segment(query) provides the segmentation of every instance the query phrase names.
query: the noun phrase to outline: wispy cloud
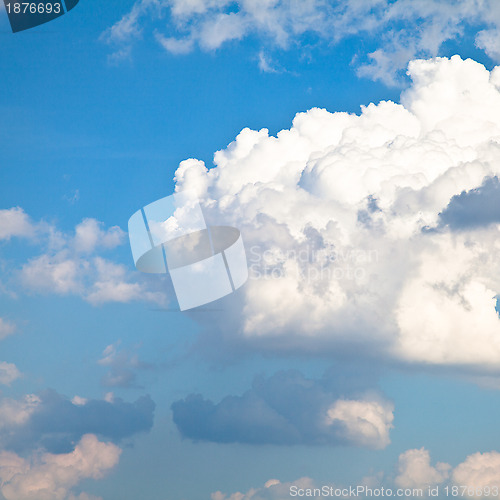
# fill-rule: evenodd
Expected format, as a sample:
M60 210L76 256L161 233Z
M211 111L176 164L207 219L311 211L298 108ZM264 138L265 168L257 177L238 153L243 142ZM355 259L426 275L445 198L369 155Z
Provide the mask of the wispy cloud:
M16 329L16 325L13 323L4 319L4 318L0 317L0 340L1 340L15 333Z
M120 341L106 347L102 353L102 357L98 362L99 365L108 368L107 373L102 377L101 382L105 387L136 387L137 371L148 368L151 366L141 361L140 361L136 352L131 353L120 347Z
M256 36L267 52L300 48L301 44L311 45L311 38L334 44L346 39L364 39L372 41L376 48L368 53L354 52L354 61L359 75L382 81L390 85L396 85L409 60L418 57L436 56L445 42L462 38L470 30L477 32L475 44L495 60L499 60L498 40L500 36L500 8L494 0L468 0L433 2L422 0L369 0L365 1L349 0L334 3L315 0L297 2L289 0L276 1L262 0L239 1L219 0L204 1L162 0L137 0L130 11L103 34L103 39L116 48L115 58L122 54L130 55L132 44L140 38L145 30L151 30L162 47L173 54L185 54L198 47L203 50L216 50L228 43ZM259 59L260 68L268 66Z

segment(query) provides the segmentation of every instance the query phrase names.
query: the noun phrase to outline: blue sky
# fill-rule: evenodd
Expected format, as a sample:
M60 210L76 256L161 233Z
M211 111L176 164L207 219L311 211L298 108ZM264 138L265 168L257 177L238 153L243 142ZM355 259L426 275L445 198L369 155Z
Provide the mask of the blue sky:
M290 498L281 492L304 477L313 484L408 486L455 484L472 479L469 470L479 467L481 488L500 481L483 463L500 465L498 339L500 324L494 306L500 287L496 258L496 204L500 95L500 79L493 69L499 60L500 10L491 3L403 1L279 2L82 0L70 13L42 26L12 35L5 10L0 17L2 37L0 108L2 112L0 187L0 362L0 444L3 463L17 463L14 476L0 464L0 499L102 500L257 500ZM126 233L128 218L138 209L173 192L175 188L197 190L208 219L240 228L247 249L269 250L284 277L274 281L253 274L244 287L210 307L180 313L168 277L143 275L135 270ZM309 246L376 252L377 258L362 267L363 282L304 279L313 264L296 261L285 253ZM26 489L39 473L53 479L59 490ZM87 454L93 468L86 469L73 460L77 453ZM68 466L69 480L58 477L58 463ZM410 59L427 59L410 67L411 78L405 74ZM339 265L352 265L342 252ZM419 460L404 460L410 449ZM272 478L283 485L263 486Z

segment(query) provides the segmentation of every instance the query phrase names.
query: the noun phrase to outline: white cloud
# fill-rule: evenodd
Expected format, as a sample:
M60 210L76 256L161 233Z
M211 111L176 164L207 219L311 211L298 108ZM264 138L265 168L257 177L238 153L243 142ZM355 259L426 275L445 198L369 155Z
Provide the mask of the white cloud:
M398 467L398 474L395 479L395 484L402 488L423 488L427 486L433 486L441 483L448 478L450 467L448 464L438 463L435 467L431 465L430 455L428 450L422 448L409 450L399 456Z
M83 437L71 453L54 455L47 453L29 460L20 457L14 453L4 451L0 452L0 475L1 483L0 490L6 500L64 500L74 498L81 500L92 498L86 495L76 497L69 491L81 481L88 478L97 479L102 478L105 473L117 464L120 456L121 450L113 444L100 442L95 435L88 434Z
M423 448L408 450L399 456L398 467L398 474L394 481L397 486L403 488L423 488L440 484L459 487L460 495L468 498L472 498L488 496L492 498L499 498L500 496L494 494L500 483L500 453L495 451L471 454L461 463L454 468L445 463L438 463L432 467L429 451Z
M458 496L466 498L473 498L486 497L495 499L500 497L494 494L500 482L500 453L494 451L487 453L476 453L469 456L460 464L454 468L445 463L438 463L432 467L429 451L422 448L408 450L400 455L397 466L398 473L392 481L388 476L385 480L382 471L375 476L365 477L355 483L354 490L358 486L372 489L372 494L361 493L357 496L365 498L376 496L375 491L382 488L391 489L395 493L397 488L423 490L423 496L427 498L427 488L440 485L442 493L444 487L448 485L450 493L453 486L458 486ZM311 478L304 477L294 481L283 483L276 479L271 479L262 487L250 488L246 493L236 492L228 495L219 490L211 494L211 500L284 500L290 498L291 486L296 493L300 488L300 493L294 496L301 497L320 497L324 486L329 494L332 488L338 498L349 498L349 486L338 484L330 484L320 483ZM341 495L347 493L346 497Z
M39 405L41 401L38 396L32 394L30 395L26 395L22 400L17 400L6 398L0 400L0 429L6 429L10 432L13 427L20 426L26 423Z
M103 223L91 218L86 218L81 223L76 226L73 244L77 252L90 253L99 247L111 249L123 244L125 237L125 232L116 225L103 231Z
M310 478L304 477L292 482L281 483L278 479L272 479L266 482L264 486L259 488L252 488L245 493L237 492L230 494L225 494L220 491L215 492L210 495L210 500L285 500L290 498L290 487L294 487L298 489L303 490L305 495L307 489L311 491L315 488L321 488ZM307 496L312 496L311 494Z
M349 442L360 446L364 446L377 449L385 448L390 443L390 439L389 435L394 417L393 412L394 408L392 404L380 401L372 401L340 400L334 403L327 411L327 424L331 425L335 424L339 426L339 434Z
M336 43L344 39L356 37L375 41L374 52L355 56L358 74L394 84L398 81L397 72L404 69L411 58L437 56L443 44L450 40L461 40L468 30L477 30L476 45L499 62L498 40L500 31L500 10L495 0L445 0L437 3L424 0L345 0L333 4L320 0L286 1L262 0L212 0L208 1L192 0L137 0L129 12L104 33L104 38L116 46L118 53L125 46L129 49L133 41L141 37L142 31L153 22L158 41L166 50L175 54L187 53L198 46L205 50L217 49L226 43L252 36L257 37L268 51L277 48L299 47L305 35L313 34L321 40ZM169 12L168 33L177 32L176 36L164 36L164 18L159 13ZM310 36L306 44L311 45Z
M4 362L0 362L0 384L5 385L9 385L16 380L21 377L21 373L18 369L15 364L11 363Z
M98 497L93 495L90 495L84 492L82 493L81 493L77 496L73 494L70 494L67 499L68 500L103 500L102 497Z
M292 128L270 137L266 128L259 131L244 129L230 146L214 155L215 168L207 170L203 162L193 159L182 162L175 175L177 190L192 189L201 197L208 222L234 225L242 231L252 276L240 293L226 299L231 309L219 324L214 317L213 338L224 337L254 343L261 349L279 351L335 352L338 345L350 344L363 345L359 352L413 362L439 364L466 364L482 370L495 370L500 360L500 321L495 310L496 296L500 291L500 264L497 260L500 225L481 222L466 228L448 228L439 217L456 194L480 187L486 177L500 175L500 69L488 72L481 64L455 57L410 62L409 71L414 83L402 96L402 104L384 101L364 107L360 115L313 109L295 116Z
M154 302L160 304L164 302L164 296L161 292L149 291L144 284L137 282L130 282L128 276L128 272L125 266L112 262L97 256L92 262L96 272L95 281L86 294L86 300L94 305L101 304L108 302L116 302L127 303L136 300L141 300Z
M269 73L275 73L279 72L278 70L270 59L264 52L265 51L260 51L258 57L258 64L259 68L262 72Z
M186 39L178 39L170 37L166 37L159 33L155 33L156 40L169 52L176 55L186 54L192 51L194 44L193 40L188 38Z
M21 207L15 207L10 209L4 209L0 210L0 240L8 240L12 237L28 237L26 238L34 237L36 233L36 228L32 223L29 217Z
M16 331L16 327L13 323L6 320L1 317L0 318L0 340L1 340L12 334Z
M76 395L75 395L71 401L73 405L80 406L84 406L88 401L89 400L80 396Z
M120 302L125 303L137 300L151 301L157 303L163 303L166 297L162 291L149 290L144 280L137 282L124 265L116 263L101 256L102 252L113 250L124 243L126 239L126 233L117 226L105 228L103 223L91 218L86 218L76 226L73 234L62 233L53 225L43 225L44 238L40 243L45 246L45 253L31 258L21 266L18 275L20 283L27 290L39 293L53 293L61 295L79 295L92 304L97 305L109 302ZM0 335L8 329L8 323L3 323L0 317Z
M45 291L60 294L81 293L84 289L80 279L85 275L89 268L89 263L82 259L75 259L67 254L69 253L64 251L53 255L45 254L30 260L22 266L21 273L21 280L23 285L28 289L40 292Z
M476 453L468 456L466 460L455 468L452 475L453 481L456 485L465 485L474 490L474 495L470 495L471 491L467 490L467 494L471 497L475 497L477 488L479 493L484 490L485 487L498 488L500 484L500 453L494 451L483 453ZM477 497L483 496L477 493Z

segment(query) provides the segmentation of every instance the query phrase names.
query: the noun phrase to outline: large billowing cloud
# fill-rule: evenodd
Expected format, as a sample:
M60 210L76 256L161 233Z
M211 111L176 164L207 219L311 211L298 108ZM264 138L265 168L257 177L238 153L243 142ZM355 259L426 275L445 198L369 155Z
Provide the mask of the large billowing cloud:
M326 380L315 381L304 378L298 371L278 372L269 379L257 378L252 388L241 396L227 396L218 405L197 395L192 395L172 405L174 421L183 436L193 439L227 443L231 442L286 445L298 444L315 445L321 444L334 445L352 445L378 449L386 447L390 442L389 434L393 420L393 404L374 395L355 398L342 397L331 388Z
M72 401L52 391L46 391L39 395L29 395L20 400L7 398L0 400L0 442L2 449L11 450L18 453L42 447L50 452L57 453L67 452L86 434L94 434L100 437L118 442L124 438L128 438L140 432L147 432L152 428L155 404L149 396L143 396L133 403L127 403L120 399L108 400L87 400L75 397Z
M468 366L485 371L497 369L500 358L500 322L495 306L500 287L499 234L495 204L480 201L481 196L490 201L500 167L500 70L487 71L481 64L455 56L450 59L415 60L408 67L414 84L401 96L401 104L382 102L363 107L360 115L314 109L296 115L292 128L270 137L267 130L244 129L230 146L214 154L215 167L208 170L203 162L193 159L182 162L176 173L177 190L191 189L200 195L208 222L229 224L241 229L252 275L243 289L220 304L227 306L224 315L214 315L212 341L220 338L278 352L340 353L349 348L375 357L413 363ZM474 211L474 224L456 222L458 206Z
M397 71L403 69L411 58L437 56L444 42L465 38L472 30L476 46L498 62L500 58L500 10L496 0L447 0L436 2L421 0L343 0L339 2L325 2L321 0L303 0L299 2L288 0L136 0L130 11L104 33L103 38L116 47L113 59L128 57L133 42L147 33L153 33L158 43L167 51L174 54L189 53L198 47L205 51L218 49L226 44L253 36L260 40L262 48L258 58L261 71L277 70L272 63L273 55L292 47L299 48L303 40L309 49L315 39L335 43L345 39L361 39L373 41L373 51L366 54L359 52L355 58L358 74L391 83L395 82Z

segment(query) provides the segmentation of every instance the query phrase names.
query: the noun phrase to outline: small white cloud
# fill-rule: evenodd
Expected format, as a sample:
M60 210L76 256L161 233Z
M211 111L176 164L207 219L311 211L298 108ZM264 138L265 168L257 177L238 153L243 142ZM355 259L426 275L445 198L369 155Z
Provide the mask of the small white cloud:
M29 217L22 208L18 207L0 210L0 240L8 240L13 237L22 237L31 238L36 235L36 226L31 221Z
M105 394L104 399L105 401L109 403L113 403L114 401L114 396L113 392L109 392Z
M479 452L468 456L466 460L455 468L452 475L453 482L457 485L466 485L471 489L467 491L475 491L470 497L475 497L476 493L476 488L479 492L486 487L499 487L500 483L500 453L493 451L492 452L480 453ZM481 495L476 496L481 497Z
M88 253L94 252L98 248L112 249L124 243L125 237L125 232L116 226L103 230L103 223L91 218L87 218L75 227L75 234L73 242L74 247L77 252Z
M272 479L266 482L263 487L252 488L245 493L237 492L230 494L225 494L221 491L217 491L211 494L210 500L259 500L263 499L270 500L282 500L290 498L290 491L298 491L303 496L312 497L315 488L317 489L323 486L330 488L335 486L328 484L324 484L320 485L312 479L308 477L303 477L294 481L283 483L276 479Z
M16 332L16 327L14 323L8 321L0 317L0 340L1 340Z
M261 51L259 52L258 61L258 65L260 70L265 73L276 73L280 72L278 70L270 59L264 52L265 51Z
M154 292L150 291L141 283L128 281L127 274L127 269L122 265L114 263L100 257L96 257L93 262L97 274L93 284L89 289L85 299L92 304L99 305L108 302L118 302L127 303L136 300L150 301L160 304L164 303L165 297L161 292Z
M21 281L24 287L34 291L43 292L50 292L58 294L75 294L79 293L84 289L80 279L87 273L89 265L86 261L72 258L67 252L61 252L55 255L45 254L30 260L22 266L21 273Z
M26 423L39 405L41 401L38 396L32 394L30 395L26 395L22 400L17 400L6 398L0 400L0 429L10 429L13 427L20 426Z
M379 449L385 448L390 442L390 431L393 427L392 423L394 418L393 412L394 408L393 405L387 402L376 401L350 400L338 400L327 410L327 425L333 425L339 428L338 436L355 445Z
M4 451L0 452L0 477L1 481L0 490L6 500L64 500L71 494L70 490L80 482L86 478L98 479L102 478L106 472L113 468L118 462L121 452L119 448L113 444L100 442L95 435L84 435L72 453L54 455L47 453L29 460L20 457L14 453ZM93 498L85 495L73 498L84 500Z
M53 293L61 295L78 295L94 305L98 305L109 302L120 302L125 303L136 300L164 303L166 295L161 291L150 291L144 281L135 281L125 266L104 258L98 255L102 252L111 250L123 244L127 233L117 226L106 228L103 223L91 218L86 218L76 226L73 235L62 233L54 226L46 224L39 225L44 236L45 253L32 258L23 264L18 272L19 281L26 290L44 294ZM8 331L9 325L0 319L0 339L3 332Z
M154 35L159 44L160 43L163 48L169 52L176 55L186 54L192 51L194 47L194 41L189 38L183 39L179 39L171 37L166 37L158 32Z
M21 372L18 369L15 364L4 362L0 362L0 384L9 386L10 384L22 376Z
M83 406L88 403L88 399L75 395L71 401L73 405L79 406Z
M449 464L441 463L436 464L436 466L432 466L429 451L423 448L408 450L399 456L398 467L398 474L395 479L395 484L402 488L422 488L426 486L433 486L441 483L448 478L451 467Z

